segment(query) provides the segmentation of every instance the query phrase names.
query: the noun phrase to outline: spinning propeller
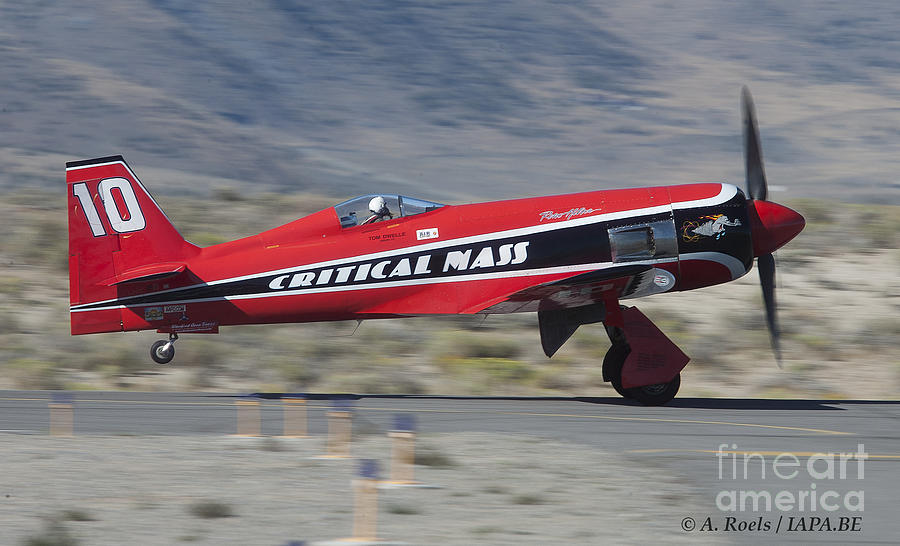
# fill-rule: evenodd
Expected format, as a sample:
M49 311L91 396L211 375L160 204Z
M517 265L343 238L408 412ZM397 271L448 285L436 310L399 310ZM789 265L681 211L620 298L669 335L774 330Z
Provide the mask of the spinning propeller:
M805 221L801 215L790 209L767 200L767 183L763 165L759 134L754 104L748 88L743 86L741 98L747 193L750 198L747 202L751 225L754 254L757 258L757 263L766 311L766 319L772 346L777 363L781 368L780 333L777 322L775 292L775 263L773 252L778 248L796 236L805 227Z

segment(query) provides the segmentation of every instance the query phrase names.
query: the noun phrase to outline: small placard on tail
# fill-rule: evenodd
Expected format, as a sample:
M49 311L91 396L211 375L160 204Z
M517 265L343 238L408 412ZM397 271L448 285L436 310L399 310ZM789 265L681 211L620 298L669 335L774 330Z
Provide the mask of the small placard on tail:
M173 324L165 330L174 333L218 333L220 323L211 321L196 321L194 322Z

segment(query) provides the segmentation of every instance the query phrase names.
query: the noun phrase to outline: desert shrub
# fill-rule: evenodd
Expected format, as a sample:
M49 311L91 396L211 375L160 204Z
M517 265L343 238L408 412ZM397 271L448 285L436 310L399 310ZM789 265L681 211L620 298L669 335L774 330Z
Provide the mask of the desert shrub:
M456 462L447 455L432 448L419 448L414 455L414 465L427 466L435 468L451 468L456 466Z
M418 515L422 513L420 509L414 506L402 504L390 504L387 509L389 513L393 514L402 515Z
M217 369L222 366L229 350L227 339L223 340L217 337L211 338L196 335L183 338L182 341L176 343L176 358L179 366L191 366L201 368Z
M267 359L264 365L276 371L281 380L287 384L289 389L307 390L318 379L319 373L315 366L310 365L306 359L301 357L292 357L285 355L273 355Z
M558 364L538 366L534 375L534 384L540 388L554 390L569 390L579 387L580 383L571 373L566 366Z
M900 318L890 317L885 317L878 319L871 319L866 321L855 335L855 344L866 347L895 347L900 336Z
M520 344L516 340L500 337L493 333L483 333L452 331L439 336L435 353L436 359L449 358L478 359L492 358L499 359L512 359L517 357L521 352Z
M876 249L891 248L891 249L900 247L900 216L897 212L897 207L883 207L869 205L854 207L855 211L854 225L869 246Z
M305 340L301 346L298 355L314 366L329 362L337 358L343 359L347 358L351 358L355 355L359 354L355 343L348 343L348 340L353 338L337 337L316 336ZM371 355L366 353L367 357Z
M277 221L283 223L317 211L322 210L337 203L344 199L317 195L303 194L290 195L270 193L261 193L253 196L249 199L252 205L268 217L277 216Z
M87 370L99 370L105 377L110 377L132 374L144 369L152 368L154 364L149 360L149 350L145 353L141 350L142 346L135 345L131 346L118 340L112 344L100 343L90 345L90 349L70 354L64 360L65 364Z
M353 337L343 338L342 348L370 357L374 354L395 356L408 355L415 355L421 352L425 344L425 334L417 327L419 323L413 318L400 321L370 321L361 325L358 331ZM352 340L353 344L345 343Z
M371 394L423 394L426 390L423 384L406 374L385 369L357 371L346 373L338 373L325 376L317 387L321 390L339 392L351 392Z
M61 382L58 376L58 370L56 365L52 362L30 358L17 358L7 362L5 366L6 371L5 374L12 379L19 388L28 389L57 389L61 387Z
M208 500L204 500L193 503L189 507L189 513L195 517L207 519L234 517L234 514L230 505L221 502Z
M811 199L797 199L790 201L789 206L798 211L806 220L808 225L821 224L830 224L834 223L836 219L835 214L836 203L823 200Z
M70 510L65 510L60 514L61 518L67 521L75 521L79 522L96 521L96 519L84 510L80 509L68 509Z
M23 278L16 276L9 276L5 275L0 277L0 294L16 299L20 297L25 288L25 281Z
M445 372L456 379L472 386L477 390L483 390L488 393L494 388L517 384L527 384L535 376L535 370L530 364L515 360L503 358L446 358L439 362Z
M514 504L525 505L536 505L543 504L546 502L544 498L539 495L535 494L520 494L515 496L511 499Z
M520 346L515 340L505 339L490 335L478 335L469 340L469 344L463 347L463 356L471 358L492 359L511 359L517 357L520 352Z
M19 242L21 255L26 264L44 266L56 271L66 271L68 267L68 245L66 221L64 216L60 217L45 215L41 215L30 219L23 230L19 233Z
M671 307L669 308L658 308L647 314L650 319L667 335L673 337L689 337L695 334L695 327L691 317L692 312Z
M230 241L232 239L227 236L220 233L205 231L198 231L191 233L189 241L197 245L203 247L211 246Z
M698 367L726 368L733 363L733 355L725 348L730 348L732 341L739 339L726 333L711 333L709 335L697 338L682 346L684 352L692 357L689 366ZM767 347L761 333L759 331L757 336L752 336L747 332L743 332L739 338L743 340L750 338L761 347Z
M217 200L227 202L237 202L243 200L242 194L234 188L230 187L220 187L212 190L212 197Z
M21 324L17 314L6 310L7 309L0 309L0 334L17 333L21 331Z
M604 357L610 346L609 338L601 325L588 325L580 328L564 346L574 348L591 358L600 359Z
M28 538L23 541L23 546L77 546L79 542L58 518L52 518L45 521L44 527L40 533Z
M471 529L470 533L477 535L485 535L499 533L505 532L502 528L495 526L488 525L484 525Z

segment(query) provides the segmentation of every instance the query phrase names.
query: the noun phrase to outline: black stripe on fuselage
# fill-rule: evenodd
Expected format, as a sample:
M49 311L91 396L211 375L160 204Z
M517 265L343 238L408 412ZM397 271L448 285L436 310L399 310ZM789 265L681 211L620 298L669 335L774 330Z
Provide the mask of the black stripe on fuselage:
M574 226L473 243L454 245L426 251L412 251L375 259L348 259L325 266L310 268L303 267L213 284L199 285L72 307L73 312L121 305L138 306L201 300L212 300L238 296L273 295L282 292L301 295L305 289L350 288L359 284L371 288L383 283L420 279L455 279L477 274L510 272L594 263L612 262L607 229L629 225L671 219L670 212ZM338 273L343 268L353 268L348 272Z

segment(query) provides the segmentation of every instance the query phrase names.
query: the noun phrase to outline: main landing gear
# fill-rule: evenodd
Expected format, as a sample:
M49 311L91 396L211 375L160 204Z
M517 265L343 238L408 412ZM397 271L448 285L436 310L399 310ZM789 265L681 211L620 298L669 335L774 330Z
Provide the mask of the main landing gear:
M626 359L631 352L631 348L624 336L624 332L620 328L608 327L607 331L612 344L604 358L602 371L604 380L610 382L615 390L626 399L633 399L645 405L654 406L665 404L674 398L680 388L680 373L668 382L632 388L623 388L622 383L622 370Z
M174 342L179 338L176 333L169 333L169 340L159 340L153 343L150 350L151 357L157 364L167 364L173 359L175 352Z

